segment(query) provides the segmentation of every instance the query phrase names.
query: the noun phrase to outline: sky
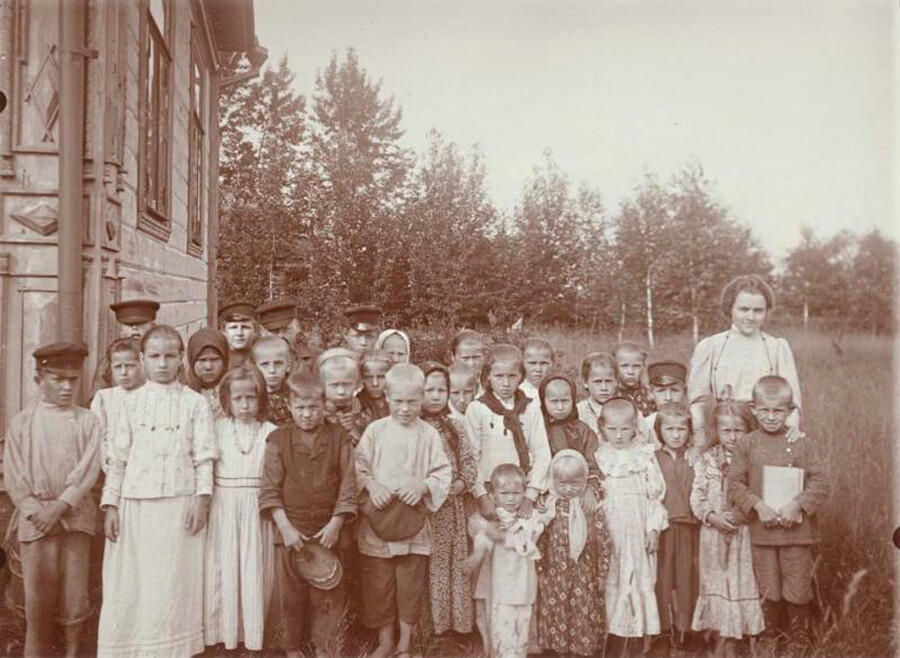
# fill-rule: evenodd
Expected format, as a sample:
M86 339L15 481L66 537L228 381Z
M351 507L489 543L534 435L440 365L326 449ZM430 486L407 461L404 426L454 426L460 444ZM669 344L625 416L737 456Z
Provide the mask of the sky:
M297 91L309 97L315 92L315 74L326 66L332 54L354 47L370 77L382 80L382 94L393 95L403 111L404 144L422 153L432 128L467 152L476 144L485 157L488 190L496 205L511 212L527 179L547 148L575 187L583 183L599 189L607 208L614 213L649 171L665 182L689 162L699 162L715 185L716 197L734 217L749 224L777 263L798 240L804 223L824 238L844 229L860 233L876 228L896 239L900 233L892 215L892 25L898 6L889 0L753 0L440 0L255 0L256 32L272 63L286 53Z

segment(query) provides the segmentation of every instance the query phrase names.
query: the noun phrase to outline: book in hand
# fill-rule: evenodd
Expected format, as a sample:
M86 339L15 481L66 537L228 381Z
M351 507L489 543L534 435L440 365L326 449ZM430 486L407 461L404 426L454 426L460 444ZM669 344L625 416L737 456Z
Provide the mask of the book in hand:
M802 492L804 481L804 470L800 468L771 466L767 465L762 468L762 497L765 504L776 512L792 501Z

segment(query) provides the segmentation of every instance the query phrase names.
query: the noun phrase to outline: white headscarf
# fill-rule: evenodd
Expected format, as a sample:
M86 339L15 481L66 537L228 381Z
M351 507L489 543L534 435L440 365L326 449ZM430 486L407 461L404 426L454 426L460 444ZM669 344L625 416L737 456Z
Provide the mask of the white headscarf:
M406 346L407 354L405 363L410 363L411 345L408 335L404 332L398 329L386 329L379 334L375 345L376 349L382 349L386 340L392 336L397 335L403 340Z
M578 560L586 544L588 531L587 526L587 520L581 504L581 497L569 498L568 523L569 555L574 562ZM556 453L551 461L550 474L551 478L550 491L551 496L548 504L556 505L556 500L561 497L556 488L556 483L553 477L553 468L560 460L568 457L574 459L580 463L586 476L588 471L588 464L583 455L577 451L570 449L565 449Z

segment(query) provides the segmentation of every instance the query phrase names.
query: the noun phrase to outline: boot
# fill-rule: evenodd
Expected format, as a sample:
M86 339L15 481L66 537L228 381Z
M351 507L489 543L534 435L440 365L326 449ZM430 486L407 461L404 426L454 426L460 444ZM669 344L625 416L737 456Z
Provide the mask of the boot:
M760 637L761 641L776 641L782 636L783 630L783 606L782 601L774 601L767 599L763 599L762 606L765 628Z
M788 623L787 633L790 646L794 649L795 648L799 651L798 655L802 655L810 648L809 625L809 604L796 604L785 601Z

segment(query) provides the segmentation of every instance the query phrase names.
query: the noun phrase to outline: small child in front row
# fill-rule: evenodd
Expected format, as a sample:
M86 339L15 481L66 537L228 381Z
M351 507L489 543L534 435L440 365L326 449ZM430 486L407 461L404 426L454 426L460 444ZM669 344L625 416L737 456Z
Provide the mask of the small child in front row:
M250 359L265 380L267 402L265 420L274 425L280 427L290 424L292 419L289 401L289 392L286 385L287 379L293 369L293 356L290 344L286 338L278 335L269 335L260 338L254 342L250 352Z
M470 403L474 400L478 387L475 372L468 366L461 363L451 365L448 369L450 378L449 403L448 402L450 416L460 422L465 423L465 413Z
M691 622L699 591L699 523L691 512L690 499L694 477L694 470L687 457L688 443L692 434L690 411L684 404L669 402L659 406L655 416L654 433L661 438L662 446L656 452L656 459L665 483L664 503L669 521L668 528L662 531L659 540L656 594L662 635L668 636L670 647L681 650L690 644Z
M533 509L527 517L522 514L526 499L527 481L525 471L515 464L505 463L497 466L490 475L490 490L496 522L476 513L469 518L469 532L473 539L473 552L466 561L466 572L477 574L474 595L476 607L476 623L483 642L484 652L489 658L526 658L532 621L538 590L538 582L535 563L542 557L536 543L555 512L555 507Z
M603 404L617 394L618 384L618 379L615 362L612 356L606 353L594 352L585 357L581 364L581 376L584 387L588 393L588 397L577 403L578 418L583 422L601 439L599 427L599 421Z
M317 657L338 654L341 647L333 646L345 608L347 590L346 575L335 587L325 590L312 587L296 569L296 555L307 543L314 542L331 551L338 552L339 545L350 542L347 525L356 516L358 495L351 437L339 424L324 424L324 392L320 380L310 372L293 373L287 381L293 422L272 432L266 442L264 471L259 497L259 514L271 517L279 531L276 535L276 566L280 614L285 630L283 642L288 658L302 657L301 647L308 634L314 644Z
M760 428L738 439L727 478L729 497L750 520L750 531L754 568L763 602L766 629L780 629L782 612L787 612L788 623L787 632L802 640L807 631L812 585L813 565L812 548L819 540L815 515L825 502L829 492L829 483L824 462L816 442L805 436L789 444L787 437L787 420L794 409L792 388L787 380L779 376L769 375L759 379L753 389L752 410ZM802 488L794 498L777 509L771 507L762 499L764 474L767 467L787 467L801 470Z
M5 489L16 509L12 521L17 521L16 536L19 543L24 591L26 628L24 655L29 658L53 655L52 641L58 624L64 629L65 655L70 658L78 657L83 624L90 614L88 582L92 537L96 532L98 507L89 492L100 472L101 423L94 414L78 406L76 395L87 350L83 344L56 343L44 346L34 352L37 384L40 392L24 409L13 417L6 435L3 464Z
M412 630L419 620L425 597L429 556L432 550L431 515L441 508L449 493L452 471L437 430L419 418L424 396L425 377L421 369L409 364L397 364L391 368L386 377L390 416L373 422L366 429L356 449L356 471L360 490L364 497L358 529L363 621L367 627L378 630L378 647L370 656L376 658L385 658L395 652L394 625L399 620L400 636L395 648L398 658L409 658Z
M712 442L703 452L694 466L695 474L690 500L692 511L701 522L699 555L700 573L700 592L692 623L693 631L712 631L716 634L714 654L717 658L736 658L738 643L744 635L757 635L764 630L762 610L752 562L750 532L745 515L730 502L726 488L726 476L730 469L735 447L739 439L752 430L754 420L749 405L724 400L714 408Z
M522 347L525 376L519 388L529 397L534 400L538 398L541 381L549 374L556 364L556 357L554 348L548 340L540 338L529 338L524 342Z
M206 327L200 329L191 335L188 341L187 354L189 369L189 382L192 389L202 394L209 404L214 420L223 417L224 413L222 409L218 392L218 387L229 365L229 353L228 342L224 334L212 328Z
M541 649L560 655L593 655L603 649L606 634L605 583L610 558L610 541L602 511L588 510L584 498L588 490L588 462L579 450L563 449L555 454L550 469L550 492L544 504L555 513L539 543L542 558L537 564L540 594L538 605L538 633Z
M223 642L226 649L233 650L241 643L250 651L262 651L266 612L274 580L274 530L270 519L259 515L259 499L267 437L277 426L265 421L267 403L265 382L258 370L246 364L227 373L219 387L221 406L225 415L216 421L217 459L214 466L214 487L207 532L204 586L204 642L209 647Z
M389 407L385 395L385 375L394 364L392 357L383 349L374 349L366 352L361 356L359 363L360 376L364 387L356 394L356 398L360 403L364 427L373 421L390 415Z
M101 468L104 473L108 471L110 460L109 442L114 434L125 396L141 387L144 383L144 373L140 358L140 344L135 338L123 338L113 342L107 350L107 361L110 365L110 372L114 387L98 389L91 402L90 409L100 419L102 436L100 449L101 461Z
M660 534L669 525L664 505L665 485L651 447L636 440L639 413L633 402L626 398L612 398L604 404L601 414L601 431L605 440L597 451L597 460L603 479L604 497L602 507L612 541L612 553L606 587L606 606L608 638L607 655L613 657L625 655L631 638L645 638L644 645L648 644L650 636L658 634L660 630L659 616L654 589L656 577L656 557Z

